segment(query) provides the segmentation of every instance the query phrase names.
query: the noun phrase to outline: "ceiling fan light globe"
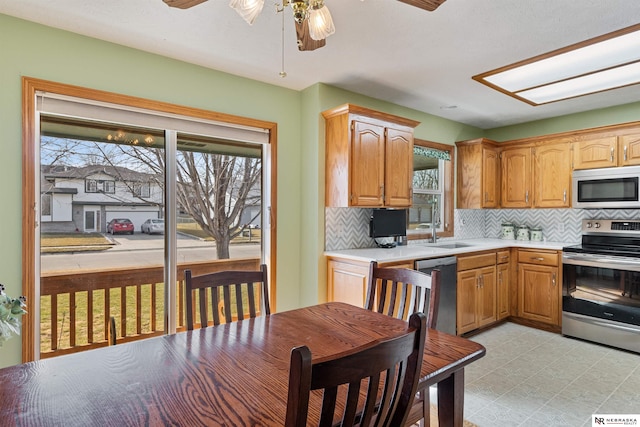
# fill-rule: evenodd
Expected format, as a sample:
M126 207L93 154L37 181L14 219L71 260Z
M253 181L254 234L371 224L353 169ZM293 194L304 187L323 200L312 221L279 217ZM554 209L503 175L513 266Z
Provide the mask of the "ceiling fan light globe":
M252 25L255 21L257 17L261 12L263 8L264 4L264 0L231 0L229 6L235 10L249 25Z
M308 21L310 37L314 40L322 40L335 33L335 27L329 9L325 6L315 9L311 9L309 12L309 17Z

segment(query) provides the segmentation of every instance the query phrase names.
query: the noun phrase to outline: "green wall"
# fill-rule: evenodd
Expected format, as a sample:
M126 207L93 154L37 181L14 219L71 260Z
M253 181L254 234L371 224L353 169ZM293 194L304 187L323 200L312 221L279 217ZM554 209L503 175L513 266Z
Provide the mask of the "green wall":
M497 141L504 141L537 136L598 127L629 122L640 121L640 102L633 103L579 113L561 116L553 118L534 121L522 124L492 129L485 132L485 137Z
M0 158L0 197L4 204L0 212L0 282L6 285L11 296L21 295L21 198L22 194L21 181L21 77L26 76L221 112L278 123L278 193L277 305L278 311L298 307L300 298L301 194L301 93L216 71L17 19L0 14L0 127L2 136L3 154ZM0 350L0 368L20 362L20 339L10 339Z

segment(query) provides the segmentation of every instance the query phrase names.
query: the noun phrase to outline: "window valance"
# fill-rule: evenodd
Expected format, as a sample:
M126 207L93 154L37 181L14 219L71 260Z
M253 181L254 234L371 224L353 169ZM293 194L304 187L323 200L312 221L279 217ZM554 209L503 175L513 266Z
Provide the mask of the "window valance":
M433 148L428 148L420 146L414 145L414 155L417 155L425 157L432 158L441 159L446 161L450 161L451 159L449 152L435 149Z

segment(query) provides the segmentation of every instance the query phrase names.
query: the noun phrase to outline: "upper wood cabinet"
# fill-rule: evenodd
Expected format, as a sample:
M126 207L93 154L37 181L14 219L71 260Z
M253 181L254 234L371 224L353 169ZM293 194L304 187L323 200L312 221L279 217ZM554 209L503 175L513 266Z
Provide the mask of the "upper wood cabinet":
M325 204L332 207L409 207L412 202L413 158L413 129L420 122L348 104L321 113L325 117L326 169Z
M621 157L619 160L619 165L623 166L640 165L640 133L621 136L618 137L618 142L619 150Z
M457 169L457 208L462 209L495 208L500 207L500 150L495 142L483 138L475 140L456 142L458 154Z
M582 140L574 143L574 169L581 169L602 168L623 166L640 165L640 133L633 133L625 135L612 135Z
M503 148L501 155L502 175L501 208L527 208L533 206L532 177L532 147Z
M557 144L545 145L534 148L534 206L540 208L570 208L571 200L570 194L571 190L571 148L570 144L562 143Z
M618 142L616 136L602 137L578 141L573 144L574 156L574 169L579 169L602 168L618 166L617 157L617 148Z

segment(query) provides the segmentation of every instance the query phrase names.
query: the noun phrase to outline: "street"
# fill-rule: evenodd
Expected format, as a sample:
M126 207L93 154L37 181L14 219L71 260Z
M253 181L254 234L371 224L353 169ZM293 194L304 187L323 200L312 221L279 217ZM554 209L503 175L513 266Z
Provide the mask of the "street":
M103 251L54 254L41 254L41 272L63 272L83 270L93 270L107 268L123 268L141 266L163 266L164 252L164 236L137 233L133 235L123 235L107 236L117 243L113 248ZM179 235L178 240L177 263L213 260L217 259L215 246L213 242L203 241ZM230 249L231 258L260 257L261 246L257 242L248 244L231 244Z

